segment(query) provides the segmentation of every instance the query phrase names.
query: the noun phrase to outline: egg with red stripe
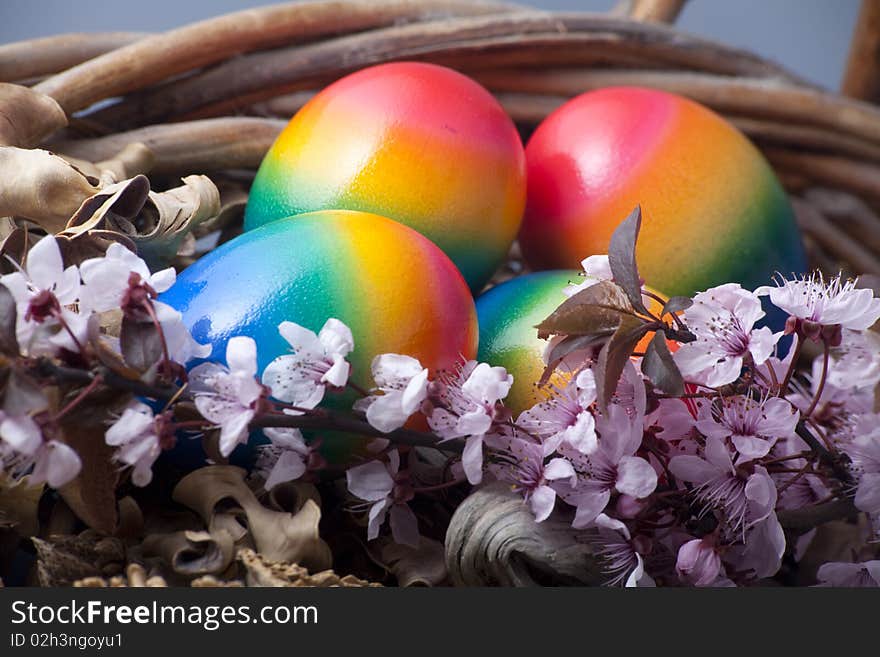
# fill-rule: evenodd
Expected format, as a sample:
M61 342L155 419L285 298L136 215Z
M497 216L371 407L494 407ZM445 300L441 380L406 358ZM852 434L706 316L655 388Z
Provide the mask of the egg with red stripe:
M227 341L233 336L249 336L257 342L259 374L276 357L292 352L289 343L279 334L278 325L284 321L295 322L317 333L328 318L336 318L350 327L355 345L348 359L351 364L351 380L366 388L372 387L370 365L373 357L384 352L412 355L433 371L454 367L459 357L472 358L476 353L478 335L474 302L466 283L451 261L429 240L408 227L381 216L354 211L323 211L277 221L243 234L203 256L179 275L175 284L160 299L182 313L184 322L198 342L213 346L209 361L224 362ZM349 450L344 441L324 448L328 457L343 455ZM350 394L340 398L340 405L350 405L355 399Z
M527 145L528 199L520 240L525 258L536 269L575 267L585 256L607 253L610 238L617 225L639 204L644 212L637 252L640 273L653 286L670 294L688 294L727 282L737 282L749 288L764 284L776 273L799 273L806 270L804 249L787 196L764 157L737 129L712 111L686 98L653 89L621 87L588 92L571 100L549 116L537 129Z
M341 79L314 96L291 120L266 155L253 183L245 215L246 231L289 215L335 208L373 212L403 223L427 236L451 258L474 290L481 288L504 258L520 227L526 196L525 159L521 140L510 118L491 94L473 80L449 68L423 63L402 62L369 67Z

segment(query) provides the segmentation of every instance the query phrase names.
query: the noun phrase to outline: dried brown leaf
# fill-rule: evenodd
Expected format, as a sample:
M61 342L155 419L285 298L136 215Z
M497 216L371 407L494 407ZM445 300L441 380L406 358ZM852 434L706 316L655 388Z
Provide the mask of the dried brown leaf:
M540 338L555 334L569 335L609 336L617 329L622 317L636 317L633 307L623 289L612 281L602 281L577 293L565 301L547 318L537 326Z
M235 553L233 537L226 531L209 532L185 530L166 534L148 534L141 545L144 557L158 557L177 574L186 577L220 573L226 570L234 558Z
M18 216L31 220L50 233L56 233L64 228L68 220L84 201L99 191L98 181L90 178L63 159L45 150L36 149L30 150L7 146L0 146L0 216Z
M224 500L234 500L247 516L248 528L258 550L267 558L272 560L298 563L313 571L326 569L332 564L332 556L329 548L320 537L318 527L321 515L320 507L311 499L306 499L301 507L294 513L278 512L263 506L244 482L245 471L234 466L207 466L194 471L182 479L175 488L173 494L174 500L196 511L203 519L208 527L212 526L218 503Z

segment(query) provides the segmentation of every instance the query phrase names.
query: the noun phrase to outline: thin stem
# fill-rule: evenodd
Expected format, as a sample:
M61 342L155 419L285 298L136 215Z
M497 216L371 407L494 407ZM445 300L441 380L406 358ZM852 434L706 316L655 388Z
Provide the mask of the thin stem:
M79 392L76 397L72 400L54 416L53 421L58 421L75 408L102 383L102 379L100 375L93 377L90 383Z
M375 429L366 420L359 417L324 408L320 414L293 415L274 413L265 414L255 419L251 424L251 428L280 427L287 427L303 429L319 429L386 438L395 443L414 446L429 447L443 451L460 453L464 447L464 442L458 439L441 442L436 435L403 428L387 433Z
M368 391L350 379L347 383L348 387L349 387L363 397L366 397L370 395L369 391Z
M823 362L823 366L819 384L809 407L804 414L806 417L810 417L815 409L823 393L826 382L829 365L830 349L827 343L824 343Z
M448 489L463 483L466 483L467 479L455 479L453 480L434 485L422 487L414 487L413 491L417 493L422 493L433 492Z
M761 463L766 466L772 464L801 458L805 458L813 456L813 452L809 451L804 451L794 454L775 458L764 461Z

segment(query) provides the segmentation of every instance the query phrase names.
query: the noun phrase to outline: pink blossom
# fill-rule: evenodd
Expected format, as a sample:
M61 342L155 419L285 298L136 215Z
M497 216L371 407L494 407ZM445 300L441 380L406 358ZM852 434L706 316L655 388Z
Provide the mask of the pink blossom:
M80 472L82 465L79 455L69 446L57 440L49 440L42 443L32 458L33 468L28 481L33 485L46 483L53 488L60 488L77 477Z
M368 541L378 537L379 530L385 519L386 515L390 513L390 524L393 537L396 543L417 547L419 542L418 521L407 503L413 496L413 492L408 483L408 477L400 471L400 457L396 449L388 453L388 464L375 460L349 469L346 473L348 489L351 493L369 504Z
M430 397L429 401L433 407L427 421L431 429L444 440L467 437L462 456L462 464L469 483L476 485L482 480L483 445L486 434L490 432L496 419L506 416L500 401L508 395L514 379L503 367L492 367L487 364L468 360L457 373L441 373L437 387L438 392Z
M810 276L789 281L783 280L778 287L764 286L754 291L758 295L769 295L771 302L797 320L811 322L820 326L839 326L843 329L864 330L872 326L880 317L880 298L875 298L872 290L856 288L856 281L850 280L844 282L839 275L826 282L821 274L814 274Z
M8 288L16 302L18 314L16 326L17 340L24 354L32 356L53 356L60 347L76 352L86 339L89 325L88 316L74 311L72 307L78 302L80 293L80 276L76 265L64 268L60 249L55 238L51 235L39 240L28 252L25 267L15 272L0 277L0 283Z
M670 472L679 479L694 484L697 498L705 504L721 512L731 535L742 534L749 528L770 516L775 507L777 495L775 486L766 469L760 466L754 466L752 474L746 475L735 468L729 451L723 438L716 435L707 437L703 457L692 455L674 456L669 463Z
M103 257L88 259L80 264L80 272L83 282L81 301L83 307L95 312L102 312L120 308L125 294L129 289L131 273L137 274L143 282L156 293L164 292L172 286L177 278L173 266L152 274L143 260L120 243L112 243Z
M300 430L293 428L272 427L263 429L263 433L270 439L272 445L261 448L258 460L258 470L265 475L265 489L270 490L279 484L299 479L308 471L315 460L320 458L311 447L307 445Z
M596 387L592 370L584 370L568 382L564 388L554 390L554 394L548 399L523 412L517 419L517 425L543 441L545 454L549 455L564 443L585 454L593 452L597 445L596 424L591 408L596 400Z
M652 578L645 573L643 558L636 546L626 525L620 521L600 513L595 519L590 540L606 574L610 578L605 582L605 586L644 587L655 586Z
M699 431L708 437L729 438L739 453L738 463L756 459L767 455L777 440L794 436L799 414L788 401L775 397L770 397L759 401L745 396L736 396L723 399L720 408L707 404L703 406L702 418L698 420L696 425Z
M554 486L565 501L577 508L573 525L576 529L590 526L607 506L613 493L629 495L636 499L645 498L653 492L657 484L657 474L648 461L635 455L642 442L642 418L630 419L623 407L611 405L608 418L600 418L598 447L592 454L586 455L564 446L560 448L560 453L569 458L578 474L577 483L573 486L561 482Z
M702 587L713 585L719 577L725 575L721 560L712 542L705 539L694 539L683 544L679 549L676 564L676 570L682 582L695 586Z
M551 513L555 505L556 492L548 482L567 479L572 487L576 483L577 475L570 462L563 458L554 458L545 463L545 454L541 444L520 438L514 438L505 452L495 454L497 462L490 465L489 469L498 479L510 482L515 489L523 492L525 500L530 506L537 522L545 520Z
M189 376L190 388L193 392L196 407L206 419L218 425L221 430L219 444L221 455L228 456L238 444L247 442L248 428L256 413L256 407L265 390L255 378L257 368L256 343L250 337L232 337L227 344L226 357L227 367L214 363L205 363L193 368Z
M851 467L858 481L854 503L857 508L872 515L880 513L880 428L876 427L871 433L861 435L854 438L851 442L842 444L841 447L851 460Z
M115 455L116 460L133 467L132 482L138 486L147 486L152 479L152 466L161 453L160 432L150 406L133 400L123 412L117 421L112 424L105 433L105 441L108 445L119 448Z
M567 286L563 291L565 295L570 297L602 281L610 281L613 277L608 256L606 255L592 255L581 261L583 271L580 276L584 277L584 281L580 283Z
M711 387L717 387L731 383L739 378L746 357L750 356L756 365L761 365L770 357L781 334L774 334L766 326L755 330L754 323L764 316L758 296L730 282L695 295L693 305L683 312L683 320L696 337L695 341L684 344L675 352L674 358L682 373L690 381Z
M279 326L279 332L291 346L294 354L277 357L265 368L262 378L263 383L272 389L272 397L302 408L313 409L322 401L327 387L341 388L346 385L351 368L345 357L355 348L351 330L339 320L330 317L317 335L312 331L292 322L282 322Z
M365 412L367 420L374 428L386 433L393 431L403 426L413 413L417 411L427 396L428 378L428 369L422 367L417 359L399 354L381 354L373 359L371 367L373 378L381 395L372 394L356 403L355 409Z
M822 565L818 570L817 577L820 586L833 587L880 587L880 560L873 560L860 563L830 562Z

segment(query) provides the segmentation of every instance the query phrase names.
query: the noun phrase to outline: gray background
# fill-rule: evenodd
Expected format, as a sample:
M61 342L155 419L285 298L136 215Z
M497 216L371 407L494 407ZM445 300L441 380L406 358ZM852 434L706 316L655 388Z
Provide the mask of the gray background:
M860 0L690 0L677 24L683 29L751 50L773 59L811 80L831 89L838 88ZM0 43L73 31L150 31L166 29L188 22L238 9L269 4L264 0L0 0ZM615 4L613 0L526 0L522 3L549 9L604 11Z

